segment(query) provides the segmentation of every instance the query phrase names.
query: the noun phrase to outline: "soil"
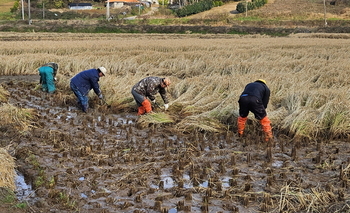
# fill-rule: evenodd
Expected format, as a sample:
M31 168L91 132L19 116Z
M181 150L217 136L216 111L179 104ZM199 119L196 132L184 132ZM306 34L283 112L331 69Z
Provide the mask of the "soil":
M187 17L190 19L201 19L210 18L210 16L220 15L221 14L225 14L231 16L235 14L238 14L238 12L236 9L238 2L231 2L233 3L229 3L222 5L224 6L215 7L210 10L206 11L196 14Z
M346 141L301 140L288 138L281 133L275 131L275 140L270 143L262 142L259 134L248 134L243 138L237 138L232 131L221 134L198 132L187 134L175 131L171 125L152 125L143 129L138 126L136 113L116 113L101 104L92 104L90 111L86 113L81 112L76 106L74 101L62 98L70 92L60 91L51 95L35 89L38 82L38 76L1 76L1 85L11 93L9 103L20 107L36 109L39 116L35 123L35 128L27 132L18 132L8 129L3 130L0 140L1 146L8 146L12 155L16 158L17 168L24 176L27 183L33 186L35 193L25 198L30 207L20 210L2 206L1 212L131 212L273 212L306 212L307 208L292 194L282 196L288 189L309 199L316 190L322 197L327 191L329 199L323 202L314 201L323 212L332 212L343 209L339 212L349 212L349 173L345 168L350 162L350 143ZM281 204L288 202L295 206L294 210Z

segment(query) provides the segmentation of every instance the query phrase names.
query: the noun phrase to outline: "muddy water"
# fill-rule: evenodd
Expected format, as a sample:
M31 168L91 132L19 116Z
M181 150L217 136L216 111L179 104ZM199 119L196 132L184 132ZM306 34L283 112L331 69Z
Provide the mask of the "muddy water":
M197 133L186 135L176 132L169 126L152 126L146 130L138 128L137 121L138 117L134 114L117 114L106 110L102 113L98 104L87 114L80 112L71 96L63 98L62 93L68 96L69 90L52 95L33 90L35 83L9 83L3 82L4 87L11 93L9 102L17 106L36 109L39 116L34 128L30 133L13 135L12 143L19 170L24 176L25 182L35 188L35 196L29 201L33 209L44 212L217 212L242 212L277 211L281 198L281 190L286 186L293 187L304 193L310 193L312 188L342 194L332 203L341 206L349 199L348 179L340 178L341 170L349 165L350 147L349 142L337 141L303 141L291 140L287 137L279 137L270 145L261 143L259 135L249 134L245 139L237 139L232 132L221 134Z

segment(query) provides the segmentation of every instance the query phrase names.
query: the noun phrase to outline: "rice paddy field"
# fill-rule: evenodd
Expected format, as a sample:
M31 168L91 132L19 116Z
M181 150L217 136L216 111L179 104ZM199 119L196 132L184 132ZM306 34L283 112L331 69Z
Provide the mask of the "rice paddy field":
M285 37L273 37L260 35L128 34L2 33L0 35L0 97L2 117L0 145L8 150L16 160L16 170L23 173L26 181L36 191L22 199L29 205L22 211L38 212L350 212L350 146L349 142L350 120L349 46L350 34L295 34ZM268 143L263 142L260 123L250 113L244 138L236 137L236 122L238 114L238 98L246 84L261 78L265 79L271 91L271 98L267 110L274 131L274 140ZM156 107L153 114L140 117L136 115L137 108L130 92L133 85L146 76L170 77L172 83L168 90L170 105L168 112ZM101 66L107 67L108 75L99 81L107 103L101 102L94 93L90 93L90 110L88 114L82 113L77 107L75 97L69 87L69 79L81 71ZM43 64L52 61L59 64L56 94L47 94L38 89L39 78L37 69ZM157 95L157 103L162 107L162 100Z

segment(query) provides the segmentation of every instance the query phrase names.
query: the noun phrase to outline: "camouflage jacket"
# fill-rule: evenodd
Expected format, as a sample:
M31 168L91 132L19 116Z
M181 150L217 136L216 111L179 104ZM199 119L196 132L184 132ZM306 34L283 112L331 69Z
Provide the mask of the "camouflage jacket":
M155 95L159 92L165 104L169 103L165 88L163 88L161 87L161 83L163 78L155 77L146 77L133 86L133 90L142 95L148 98L152 101L155 99Z

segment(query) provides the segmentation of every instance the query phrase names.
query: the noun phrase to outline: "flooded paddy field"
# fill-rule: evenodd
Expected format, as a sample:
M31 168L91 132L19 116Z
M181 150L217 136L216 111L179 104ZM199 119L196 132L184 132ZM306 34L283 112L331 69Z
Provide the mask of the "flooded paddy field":
M32 192L20 197L30 204L29 212L124 212L128 213L151 212L296 212L350 212L350 183L350 145L348 141L297 140L289 138L275 131L275 140L267 144L262 142L259 135L249 134L242 138L237 138L235 132L231 131L223 133L194 132L190 134L179 133L169 124L159 125L151 125L147 128L142 128L138 125L136 113L118 113L98 105L93 105L89 113L82 113L70 99L64 100L58 93L50 95L34 89L37 84L26 81L3 81L2 86L10 92L9 103L18 107L35 109L39 115L32 131L24 133L8 130L2 133L1 146L9 146L11 152L16 159L17 169L23 175L25 183L33 187Z

